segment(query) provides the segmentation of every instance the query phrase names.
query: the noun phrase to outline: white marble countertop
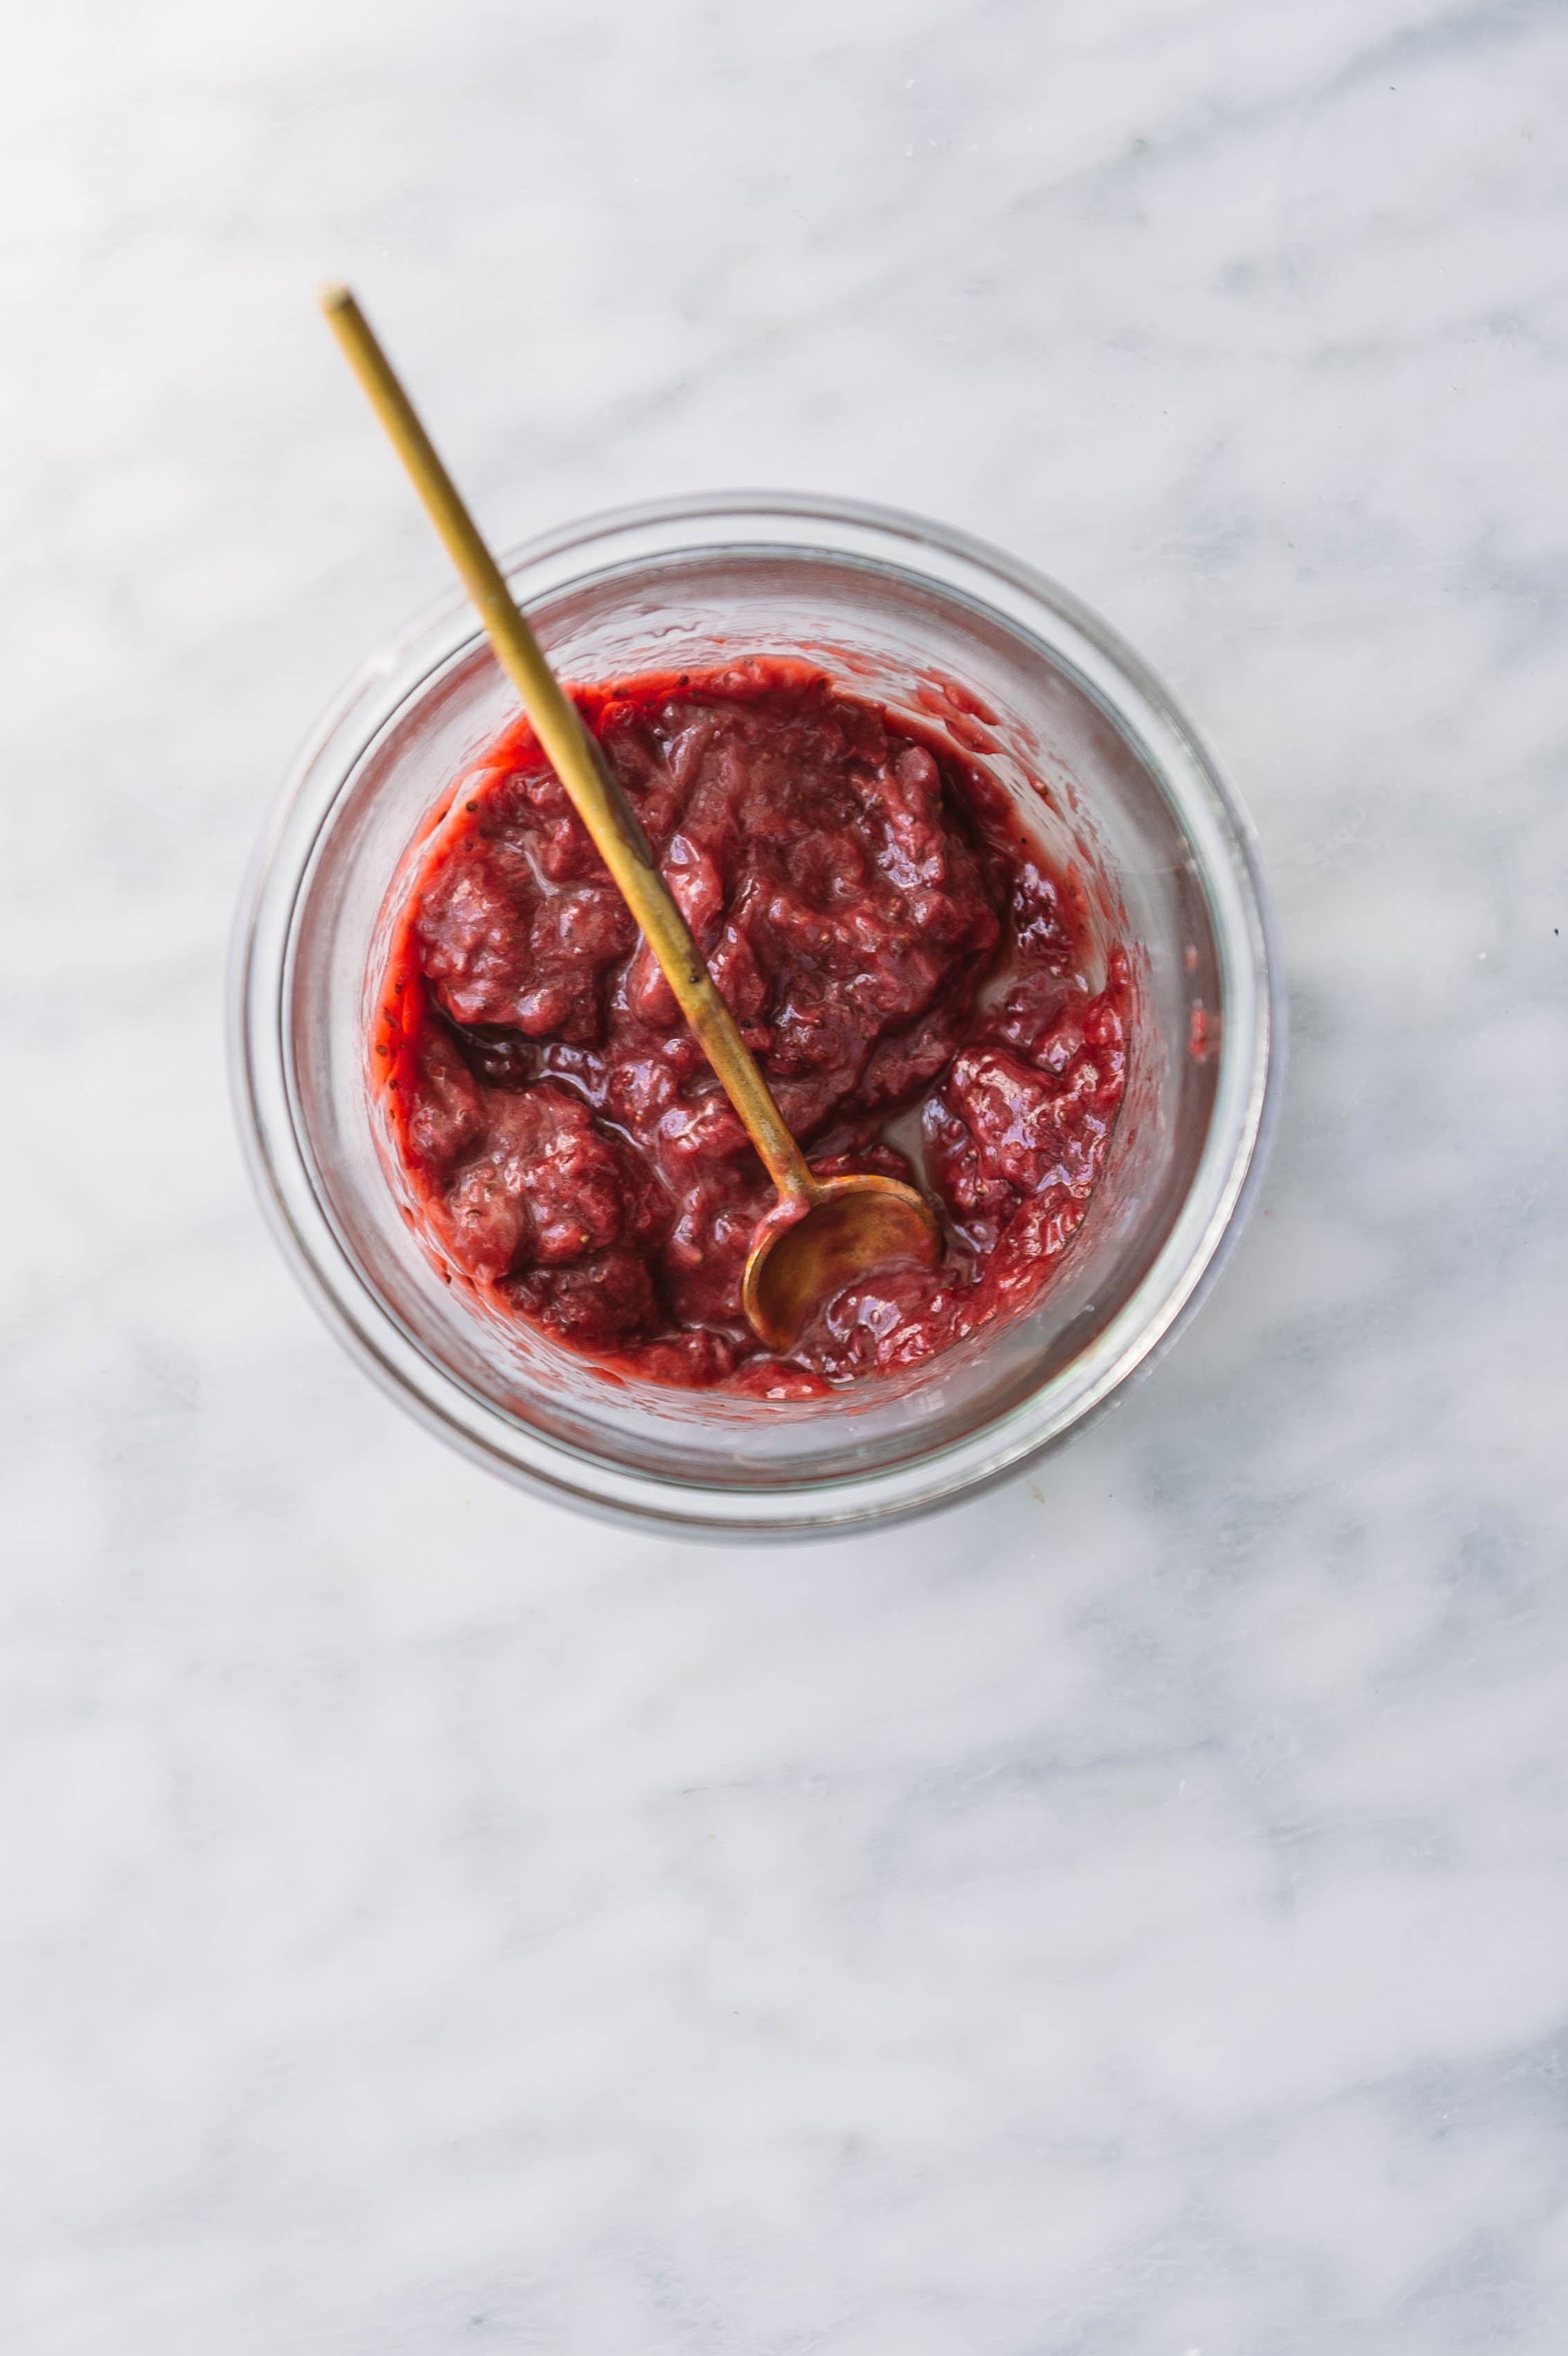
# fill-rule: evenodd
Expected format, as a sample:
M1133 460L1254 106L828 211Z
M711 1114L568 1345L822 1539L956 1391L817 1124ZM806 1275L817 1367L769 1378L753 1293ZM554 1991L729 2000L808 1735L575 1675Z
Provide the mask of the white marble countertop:
M1568 19L1561 6L1408 0L806 0L778 13L734 0L276 0L267 8L60 0L13 16L0 106L5 815L5 1451L0 1636L0 2333L7 2356L443 2356L468 2350L603 2356L1551 2356L1568 2343L1568 1604L1565 1523L1568 410ZM730 1553L608 1533L469 1471L376 1394L313 1320L250 1203L223 1091L220 994L229 912L263 804L327 694L445 576L311 308L318 278L355 277L500 538L624 499L741 480L884 498L991 537L1072 585L1135 640L1213 734L1256 818L1275 882L1293 994L1294 1066L1264 1208L1195 1330L1113 1417L1031 1475L948 1519L820 1549Z

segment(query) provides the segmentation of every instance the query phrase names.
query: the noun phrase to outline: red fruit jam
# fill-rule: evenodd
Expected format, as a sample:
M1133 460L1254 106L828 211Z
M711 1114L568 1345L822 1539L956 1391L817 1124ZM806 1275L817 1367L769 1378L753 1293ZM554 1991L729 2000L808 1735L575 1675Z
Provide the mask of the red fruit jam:
M469 1282L490 1304L617 1372L667 1385L795 1399L915 1364L1035 1299L1078 1225L1103 1168L1125 1086L1129 964L1114 949L1102 989L1091 986L1083 910L983 770L801 663L779 659L700 675L660 674L577 694L578 703L636 811L673 891L788 1120L819 1173L875 1170L920 1183L942 1205L945 1250L935 1270L905 1266L849 1287L827 1307L786 1361L763 1350L740 1309L741 1273L758 1221L775 1199L763 1168L564 791L524 722L489 748L432 837L396 921L374 1044L376 1075L415 1218L448 1275Z

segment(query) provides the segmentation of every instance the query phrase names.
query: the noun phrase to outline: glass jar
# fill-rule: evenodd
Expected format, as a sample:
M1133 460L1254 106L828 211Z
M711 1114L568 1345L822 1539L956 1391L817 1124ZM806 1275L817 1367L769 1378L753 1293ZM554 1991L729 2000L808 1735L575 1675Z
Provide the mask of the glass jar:
M1083 1224L1037 1305L901 1376L868 1379L826 1399L765 1402L611 1379L544 1335L485 1313L420 1239L368 1079L368 1041L397 889L463 773L515 714L515 701L466 603L450 597L373 658L327 715L284 788L261 845L240 912L232 972L232 1067L238 1115L258 1192L286 1254L331 1326L391 1395L475 1460L558 1501L665 1529L734 1537L843 1532L954 1502L1063 1440L1168 1342L1213 1280L1257 1185L1272 1127L1282 1064L1282 1001L1266 891L1247 820L1194 728L1133 652L1071 596L1025 566L965 536L897 511L778 494L735 493L626 509L548 534L505 561L509 582L560 675L587 684L652 669L704 669L749 654L806 654L845 686L949 738L1004 785L1055 862L1083 882L1099 952L1118 939L1132 951L1135 1002L1127 1089L1107 1165Z

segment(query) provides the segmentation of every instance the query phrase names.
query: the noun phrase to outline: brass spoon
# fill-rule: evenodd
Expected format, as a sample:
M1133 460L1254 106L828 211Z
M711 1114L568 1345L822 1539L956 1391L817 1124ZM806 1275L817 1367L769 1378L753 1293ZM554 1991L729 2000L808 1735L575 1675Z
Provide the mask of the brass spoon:
M662 969L684 1014L779 1192L779 1203L758 1225L741 1286L745 1314L766 1346L788 1352L815 1312L854 1278L909 1258L933 1265L941 1240L935 1215L921 1193L899 1181L871 1174L820 1179L810 1170L654 861L641 825L571 700L564 694L367 321L346 285L323 290L321 306L451 556L545 751Z

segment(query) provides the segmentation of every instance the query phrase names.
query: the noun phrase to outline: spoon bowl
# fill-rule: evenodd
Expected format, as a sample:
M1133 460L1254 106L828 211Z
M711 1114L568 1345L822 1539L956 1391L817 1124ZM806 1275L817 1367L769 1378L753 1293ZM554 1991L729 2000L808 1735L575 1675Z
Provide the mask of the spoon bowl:
M767 1346L783 1354L794 1348L808 1322L848 1284L905 1262L933 1267L940 1252L940 1229L931 1204L912 1186L888 1176L868 1173L823 1180L811 1176L808 1187L787 1194L759 1225L745 1269L741 1299L748 1320Z

